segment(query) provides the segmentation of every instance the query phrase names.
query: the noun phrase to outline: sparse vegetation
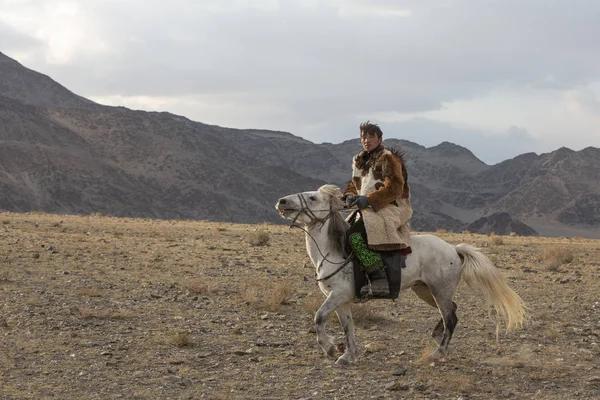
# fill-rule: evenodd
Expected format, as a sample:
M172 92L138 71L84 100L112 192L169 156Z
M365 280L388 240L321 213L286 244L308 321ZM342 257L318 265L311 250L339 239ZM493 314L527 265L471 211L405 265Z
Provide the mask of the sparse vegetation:
M560 266L571 263L574 259L573 252L569 249L565 247L557 246L553 246L545 248L543 254L542 259L545 263L548 270L553 271L558 270Z
M319 308L325 300L325 296L320 292L321 291L317 289L310 292L305 298L302 304L303 311L307 313L311 318L314 314Z
M264 246L268 244L270 239L269 233L263 230L259 230L261 231L254 231L249 233L245 235L244 240L244 241L248 243L252 246Z
M282 305L287 305L293 293L293 288L290 282L281 281L275 284L275 285L272 289L268 291L265 297L265 309L271 311L275 311L279 310Z
M173 345L180 348L193 346L193 342L188 332L179 332L169 337L168 342Z
M175 397L236 398L309 397L303 377L318 372L320 378L312 389L322 397L359 398L395 396L381 386L396 379L390 375L399 365L407 369L407 376L398 377L400 395L433 398L535 398L569 398L576 389L582 398L595 398L597 347L594 333L597 329L600 243L590 239L501 236L505 244L495 248L489 235L452 233L443 236L452 244L466 242L482 248L532 310L532 321L519 331L501 336L495 343L495 326L489 319L478 292L461 283L455 298L459 320L446 364L418 363L420 354L434 350L430 332L440 318L437 311L406 290L397 300L352 304L360 362L348 369L333 367L316 344L313 318L325 299L315 283L313 265L305 266L304 234L287 226L228 224L199 221L80 217L59 215L0 213L0 220L10 220L10 228L3 229L0 250L0 294L3 306L0 322L0 364L11 367L0 379L3 395L13 398L47 398L41 388L51 388L56 399L118 398L127 386L130 398L162 398L167 390ZM556 273L545 268L547 248L568 249L572 266L567 273ZM326 323L339 355L344 351L343 334L335 314ZM268 246L255 246L240 242L248 233L269 232ZM344 389L340 379L353 381L352 389ZM75 379L69 371L84 372ZM53 225L64 220L61 229Z
M210 288L208 283L204 280L198 278L190 280L187 284L187 288L190 294L202 295L210 293Z
M500 236L493 234L490 236L490 240L491 244L496 245L503 245L504 243L503 238Z
M293 288L290 283L281 281L273 284L271 288L264 284L258 285L254 283L247 285L243 295L243 298L247 304L257 309L268 311L278 311L282 305L287 305L293 293Z
M77 292L80 296L93 297L100 297L101 293L99 289L93 288L82 288L77 290Z
M440 228L436 230L436 233L439 234L444 234L448 233L448 230L443 228Z
M133 315L129 312L120 310L110 310L96 309L85 307L80 307L77 309L81 318L86 319L114 319L116 320L129 318Z

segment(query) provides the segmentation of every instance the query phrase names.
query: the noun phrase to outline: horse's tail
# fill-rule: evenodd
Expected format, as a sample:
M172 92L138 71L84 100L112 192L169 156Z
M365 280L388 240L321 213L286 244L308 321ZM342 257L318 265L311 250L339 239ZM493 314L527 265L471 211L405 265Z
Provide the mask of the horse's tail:
M488 258L479 249L467 244L460 244L455 247L456 251L463 262L462 276L469 286L480 289L484 294L487 304L494 308L500 319L505 321L507 331L516 328L522 327L527 315L525 304L521 298L508 284L504 277Z

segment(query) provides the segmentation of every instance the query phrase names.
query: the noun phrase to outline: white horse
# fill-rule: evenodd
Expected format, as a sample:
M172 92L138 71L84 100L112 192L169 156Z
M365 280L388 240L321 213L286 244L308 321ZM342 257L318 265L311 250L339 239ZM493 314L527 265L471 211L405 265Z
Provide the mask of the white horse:
M494 308L499 318L505 321L507 331L521 327L526 317L526 311L522 299L508 285L505 279L484 254L469 244L452 245L433 235L414 235L412 239L412 252L406 257L406 267L402 269L401 291L410 288L418 297L439 310L441 318L431 334L439 346L429 357L433 361L444 360L448 353L448 346L457 322L456 305L452 299L461 277L472 287L479 288L485 297L488 305ZM337 350L332 337L326 333L325 324L328 317L335 311L345 333L346 350L335 363L343 365L356 361L358 355L355 340L355 333L351 310L352 303L356 302L353 263L344 257L345 234L349 226L339 212L344 206L339 188L333 185L324 185L316 191L293 194L279 199L275 207L283 217L302 224L306 235L307 252L316 269L317 280L321 291L327 296L315 316L317 342L327 355L333 358Z

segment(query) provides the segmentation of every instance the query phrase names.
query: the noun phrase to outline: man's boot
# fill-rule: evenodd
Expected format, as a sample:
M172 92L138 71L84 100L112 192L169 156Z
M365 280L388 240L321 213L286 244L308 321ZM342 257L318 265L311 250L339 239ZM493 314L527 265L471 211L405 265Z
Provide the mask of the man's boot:
M389 285L387 275L384 267L368 275L369 281L366 285L361 288L361 297L385 298L389 297L390 293Z

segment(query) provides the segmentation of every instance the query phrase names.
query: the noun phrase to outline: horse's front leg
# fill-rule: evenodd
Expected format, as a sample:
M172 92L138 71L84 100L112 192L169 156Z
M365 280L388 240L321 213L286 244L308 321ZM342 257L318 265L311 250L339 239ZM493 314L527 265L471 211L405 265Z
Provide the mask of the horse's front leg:
M316 331L317 341L319 345L329 357L333 358L335 356L336 348L332 337L327 334L325 327L328 317L346 301L345 297L340 295L334 291L332 291L325 300L321 306L317 311L314 319L316 326Z
M348 302L340 306L336 311L339 321L343 328L345 335L347 348L343 355L338 358L335 364L342 365L347 365L356 360L357 356L357 350L355 340L355 329L351 311L351 306Z

